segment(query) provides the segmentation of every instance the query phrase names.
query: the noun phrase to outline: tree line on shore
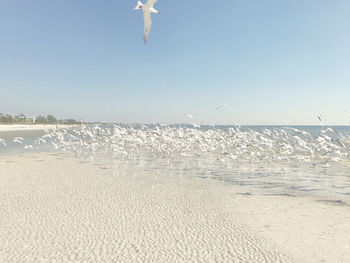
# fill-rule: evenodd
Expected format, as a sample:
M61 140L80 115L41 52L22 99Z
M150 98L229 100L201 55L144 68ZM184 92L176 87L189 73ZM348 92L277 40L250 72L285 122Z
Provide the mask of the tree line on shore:
M7 114L0 113L0 124L52 124L78 124L81 122L74 120L76 119L57 119L52 115L48 115L44 116L42 115L34 117L30 117L26 116L23 114L21 114L14 116Z

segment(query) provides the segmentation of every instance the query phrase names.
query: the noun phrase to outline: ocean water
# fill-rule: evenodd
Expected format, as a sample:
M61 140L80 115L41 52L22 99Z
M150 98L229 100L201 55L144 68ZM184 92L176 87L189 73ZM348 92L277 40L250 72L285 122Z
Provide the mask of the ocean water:
M52 149L52 145L37 144L36 141L47 132L40 130L22 130L20 131L0 131L0 154L7 154L5 155L14 154L20 154L26 152L39 151L49 151ZM17 137L25 139L21 143L12 141ZM1 143L3 141L6 145ZM32 147L27 148L31 145Z
M102 169L114 169L121 172L141 173L146 176L154 176L191 177L202 180L215 180L232 186L239 187L239 193L247 195L254 194L296 196L312 196L322 200L328 200L338 204L350 204L350 126L329 127L311 126L295 126L291 127L277 126L203 126L198 128L188 125L99 125L86 126L85 125L68 130L1 132L0 136L6 145L0 143L0 154L12 154L30 151L63 151L72 155L100 165ZM15 137L23 137L23 143L13 142Z

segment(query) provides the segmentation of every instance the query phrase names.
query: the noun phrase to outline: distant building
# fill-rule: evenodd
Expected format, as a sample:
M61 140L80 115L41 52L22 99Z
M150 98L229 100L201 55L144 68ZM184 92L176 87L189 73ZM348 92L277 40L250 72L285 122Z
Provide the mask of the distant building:
M25 123L35 123L36 119L36 117L32 117L20 116L16 116L16 117L20 122Z
M25 117L25 121L28 123L35 123L36 119L36 117Z

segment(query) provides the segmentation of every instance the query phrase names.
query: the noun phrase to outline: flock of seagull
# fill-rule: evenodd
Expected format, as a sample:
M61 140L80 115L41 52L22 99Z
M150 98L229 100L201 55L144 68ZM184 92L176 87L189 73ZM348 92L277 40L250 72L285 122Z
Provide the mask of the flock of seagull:
M307 131L289 127L283 128L265 128L260 131L237 125L225 128L201 127L196 127L189 125L167 125L163 124L157 125L88 125L83 124L72 129L57 129L46 131L45 135L36 140L36 144L51 144L55 149L71 152L80 157L90 157L107 156L116 160L123 158L137 158L141 152L152 158L158 158L191 157L205 158L209 156L221 163L230 164L241 161L254 162L290 162L295 161L303 163L309 163L315 166L320 164L327 168L332 163L339 163L350 166L350 135L344 135L330 128L320 130L317 134L312 135ZM17 136L12 142L24 145L24 139ZM0 147L6 147L6 141L0 138ZM33 145L25 145L25 149L33 149Z
M30 144L25 144L24 143L25 143L25 139L22 137L16 137L10 141L14 142L12 143L16 143L22 145L23 145L24 144L24 148L24 149L29 150L33 150L34 148L34 146ZM2 145L2 147L6 147L7 145L7 141L6 143L5 139L0 138L0 149Z

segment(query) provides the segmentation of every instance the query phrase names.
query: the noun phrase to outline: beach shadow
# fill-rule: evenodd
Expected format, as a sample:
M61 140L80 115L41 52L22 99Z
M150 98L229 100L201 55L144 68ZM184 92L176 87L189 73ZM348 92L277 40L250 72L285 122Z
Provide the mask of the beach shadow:
M317 200L317 202L319 202L323 203L336 205L341 206L350 206L350 204L346 203L341 200Z
M253 196L253 194L249 192L245 192L247 193L237 193L233 195L247 196Z
M266 193L268 194L264 194L262 195L269 196L277 196L292 197L296 197L296 196L291 194L285 193Z

